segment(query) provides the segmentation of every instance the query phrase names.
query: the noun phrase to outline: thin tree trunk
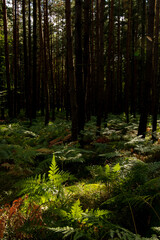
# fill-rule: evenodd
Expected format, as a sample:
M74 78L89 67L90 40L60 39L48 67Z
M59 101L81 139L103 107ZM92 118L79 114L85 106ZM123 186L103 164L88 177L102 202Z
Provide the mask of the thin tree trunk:
M143 88L145 85L145 60L146 62L145 55L145 44L146 40L145 42L146 36L145 38L146 24L146 0L142 0L141 9L142 9L141 16L142 31L141 42L141 67L140 65L141 69L141 75L139 79L140 83L139 97L140 113L143 111Z
M122 69L121 54L122 56L121 49L121 40L120 42L121 37L120 26L121 28L120 21L120 0L118 2L118 23L117 40L117 46L118 44L117 51L118 60L117 63L117 105L116 103L117 107L117 113L121 113L122 111L122 71L121 67Z
M29 117L29 89L28 72L28 64L27 47L26 30L26 2L27 1L23 0L22 4L23 20L23 44L24 60L24 74L25 90L25 98L26 112L26 116Z
M151 80L153 76L152 56L153 44L153 39L154 21L154 14L155 0L149 0L148 19L148 32L147 37L146 62L145 81L143 87L143 95L142 102L143 100L142 106L140 120L139 124L138 135L142 135L144 138L145 136L147 124L147 119L149 111L150 101L151 99L150 94Z
M125 90L125 111L127 122L128 124L129 120L129 112L130 96L130 92L131 76L131 34L131 24L132 8L132 0L129 0L128 13L128 21L127 38L126 55L126 73Z
M16 32L17 28L17 0L13 0L13 44L14 66L13 68L14 72L14 117L18 116L17 115L17 81L18 77L17 70L18 72L17 68L18 70L17 63L17 35L16 37L17 31Z
M85 97L85 109L87 120L89 120L91 115L91 87L90 70L90 62L89 45L90 27L90 0L86 0L84 6L84 16L85 20L84 33L84 53L83 57L84 73L84 79Z
M156 12L155 29L155 34L154 51L154 67L153 77L152 86L152 130L153 134L152 135L153 139L155 139L155 132L157 128L157 123L158 105L158 93L157 89L158 75L159 77L158 71L159 59L158 55L159 47L158 43L159 33L159 19L160 1L158 0L157 0L156 5Z
M67 47L67 52L68 64L69 82L70 100L71 108L72 126L72 138L73 140L77 140L78 128L77 110L76 91L75 81L74 76L73 57L72 43L71 28L71 13L70 0L65 0L65 4L66 22L66 29Z
M10 71L9 58L8 41L7 24L7 15L6 6L6 2L7 1L3 0L3 18L4 32L5 48L5 57L6 73L7 89L7 104L9 117L12 117L12 113L11 98L10 76Z
M98 37L98 44L99 46L97 50L99 49L99 53L97 53L98 61L98 68L99 68L97 77L98 89L97 88L98 94L98 100L97 119L97 134L100 134L101 126L101 122L103 114L104 94L104 12L105 0L98 0L97 3L97 14L98 20L97 18L98 23L97 24L98 29L97 30L99 36Z
M32 107L31 109L32 101L32 93L33 95L32 90L32 63L31 46L31 0L29 0L28 5L28 13L29 11L28 16L28 84L29 94L28 98L29 104L29 112L30 124L32 124Z
M97 100L95 96L96 96L96 72L95 65L96 67L95 60L95 33L94 14L94 0L91 0L91 29L90 46L90 53L91 65L90 69L91 73L90 82L91 80L91 95L90 99L91 105L91 113L92 115L96 115L96 102Z
M32 87L32 117L33 119L36 118L37 104L37 1L35 0L33 0L33 70Z
M49 68L49 41L48 24L48 0L44 0L44 54L45 70L45 80L44 84L45 90L46 107L45 112L46 110L45 117L45 124L46 126L49 122L49 93L48 88L49 74L48 76Z
M85 97L83 80L82 69L82 0L76 0L75 3L75 58L75 65L76 83L77 97L78 115L78 132L79 132L84 129L85 120L84 101Z
M111 0L110 6L109 23L109 28L108 45L108 59L107 76L108 88L109 94L107 94L109 99L106 101L109 101L110 102L109 111L114 112L115 112L115 97L116 87L114 75L114 0Z

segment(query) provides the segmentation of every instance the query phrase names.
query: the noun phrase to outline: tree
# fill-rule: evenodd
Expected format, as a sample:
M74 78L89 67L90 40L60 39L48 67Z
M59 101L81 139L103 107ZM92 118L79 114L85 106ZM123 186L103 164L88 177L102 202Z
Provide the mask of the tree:
M33 69L32 86L32 117L33 119L36 118L37 104L37 1L35 0L33 0Z
M127 120L127 124L129 121L129 104L130 98L129 94L130 94L129 88L130 90L131 78L131 24L132 8L132 0L129 0L128 5L128 16L127 31L127 35L126 52L126 72L125 89L125 111Z
M98 95L97 104L97 124L96 122L97 130L97 134L100 134L101 127L101 123L103 112L104 94L104 11L105 1L103 0L97 0L97 50L96 48L97 52L97 97Z
M29 0L28 3L28 84L27 88L29 88L29 94L28 98L29 96L28 102L29 100L29 114L30 122L32 122L32 111L31 107L32 103L32 62L31 64L32 60L31 43L31 0Z
M142 94L143 92L142 99L142 106L140 120L138 132L138 135L143 135L141 136L145 137L145 135L147 124L147 119L149 111L150 102L151 98L150 93L151 84L151 80L153 76L152 56L153 44L153 39L154 21L154 15L155 13L154 8L155 4L155 0L149 0L148 13L148 27L147 40L146 59L146 60L145 81L143 85Z
M84 99L85 97L83 80L82 67L82 0L76 0L75 3L75 67L76 85L77 100L78 112L78 132L79 132L84 129L85 119L84 103L85 103Z
M27 1L23 0L22 4L23 20L23 44L24 60L24 74L25 90L25 99L26 103L25 101L26 107L26 116L29 117L29 96L30 92L29 94L30 85L28 79L28 63L27 46L26 29L26 2Z
M155 34L154 51L154 59L153 72L152 89L152 125L153 139L156 139L154 135L155 130L156 132L157 127L157 123L158 105L158 93L157 89L158 85L159 71L158 72L159 58L158 56L159 46L158 40L159 36L159 15L160 5L160 1L157 1L156 4L156 11L155 28Z
M17 88L18 80L17 82L18 78L18 50L17 33L17 0L13 0L13 45L14 65L13 69L14 73L14 117L18 116L17 115Z
M4 31L5 47L5 57L6 73L7 89L7 99L8 103L9 117L12 117L12 112L11 99L11 95L10 78L10 73L9 56L8 41L7 24L7 15L6 6L6 2L7 1L3 0L3 21Z
M121 4L120 0L118 0L118 18L117 22L118 20L117 37L117 59L118 57L117 62L117 75L116 73L117 77L117 104L116 102L117 113L121 113L122 111L122 58L121 41L121 29L120 12Z
M45 72L44 70L45 74L44 83L45 90L46 106L45 123L46 126L49 122L49 101L48 86L49 74L48 76L49 68L49 63L48 59L50 54L49 51L49 41L48 24L48 1L46 0L44 0L44 54ZM52 72L52 69L51 70Z
M84 83L85 101L85 109L87 120L89 120L91 115L91 87L90 70L90 56L89 52L90 44L89 46L90 34L90 27L91 23L90 16L90 8L91 2L90 0L86 0L84 4L84 19L85 23L84 28L84 50L83 59Z
M111 104L107 104L108 106L106 110L106 114L108 110L114 112L115 112L115 97L116 87L114 73L115 68L114 59L114 0L111 0L110 2L109 19L109 24L108 41L108 54L107 63L108 61L107 68L107 76L106 76L108 88L106 94L107 100L106 98L107 103L110 103Z
M70 0L65 0L65 4L66 22L66 29L67 47L67 55L68 63L67 67L68 69L69 87L70 99L71 109L72 127L72 138L73 140L77 140L78 128L78 124L77 119L78 121L77 114L77 106L76 91L75 80L74 76L73 57L72 39L71 30L71 13Z

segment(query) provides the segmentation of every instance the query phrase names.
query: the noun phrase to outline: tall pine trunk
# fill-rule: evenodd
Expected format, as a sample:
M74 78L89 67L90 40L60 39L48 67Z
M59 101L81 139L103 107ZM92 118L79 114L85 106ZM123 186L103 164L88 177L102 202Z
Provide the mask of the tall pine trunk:
M77 97L78 115L78 132L79 132L84 129L85 120L84 101L85 97L83 80L82 67L82 0L76 0L75 3L75 66L76 84Z
M27 46L26 29L26 2L27 1L23 0L22 4L23 20L23 47L24 63L24 74L25 90L25 100L26 112L26 116L29 117L29 90L30 86L29 88L28 73L28 63Z
M2 4L3 10L3 18L4 32L5 48L5 59L6 73L7 89L7 104L9 117L12 117L12 113L11 98L11 94L10 73L9 56L8 41L7 24L7 15L6 6L6 2L7 1L3 0L3 6Z
M97 111L97 122L96 124L97 128L97 132L98 136L100 134L101 126L101 122L103 114L104 94L104 11L105 1L103 0L97 0L97 35L98 33L97 40L97 59L98 63L97 68L97 89L98 93L97 94L98 98Z
M158 87L157 82L158 84L159 68L158 70L159 60L158 53L159 49L159 45L158 41L159 35L159 15L160 5L160 1L157 0L156 5L156 12L155 29L155 34L154 51L154 64L153 68L154 68L153 74L152 87L152 129L153 135L152 133L153 139L155 139L155 135L154 132L156 131L157 127L157 123L158 105L158 94L159 96L157 89Z
M15 118L17 115L17 86L18 74L18 70L17 53L17 0L13 0L13 54L14 64L13 68L14 78L14 107L13 112Z
M67 46L67 50L68 68L69 88L70 98L71 109L72 127L72 138L73 140L77 140L78 131L78 127L77 110L77 106L76 91L75 80L74 76L73 57L72 39L71 30L71 13L70 0L65 0L65 4L66 22L66 30Z
M32 85L32 117L33 119L36 118L37 104L37 1L35 0L33 0L33 68Z
M154 18L155 0L149 0L148 13L148 27L147 40L146 59L145 79L144 83L142 87L142 106L140 120L139 124L138 135L142 135L144 138L145 136L147 125L147 119L149 111L151 98L150 94L151 82L153 75L152 56L153 44L153 40L154 22Z
M127 35L126 52L126 73L125 90L125 111L127 123L129 122L129 112L130 96L130 92L131 76L131 24L132 8L132 0L129 0L128 5L128 20Z
M121 4L120 0L118 2L118 21L117 38L117 57L118 55L117 64L117 100L116 104L117 108L117 113L121 113L122 111L122 59L121 42L121 29L120 14L120 10Z
M28 83L29 83L27 87L28 87L29 95L28 94L29 107L29 111L30 125L32 122L32 107L31 109L32 101L32 63L31 46L31 0L29 0L28 3Z
M91 115L91 87L90 70L90 54L89 50L90 30L90 2L91 2L90 0L86 0L84 6L84 17L85 21L84 32L84 52L83 56L84 74L84 79L85 97L85 109L87 120L89 120Z

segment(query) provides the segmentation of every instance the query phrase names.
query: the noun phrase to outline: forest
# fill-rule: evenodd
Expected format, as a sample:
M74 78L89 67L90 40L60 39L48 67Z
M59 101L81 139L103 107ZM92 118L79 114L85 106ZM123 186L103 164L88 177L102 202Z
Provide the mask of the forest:
M79 240L160 240L160 105L160 55L160 0L154 0L45 0L0 0L0 180L0 240L25 240L29 239L38 240Z

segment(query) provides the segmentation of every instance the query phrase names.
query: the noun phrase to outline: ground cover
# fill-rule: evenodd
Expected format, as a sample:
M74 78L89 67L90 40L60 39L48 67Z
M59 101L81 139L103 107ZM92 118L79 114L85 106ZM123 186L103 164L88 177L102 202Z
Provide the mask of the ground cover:
M6 239L86 239L159 239L160 231L159 223L160 219L160 203L159 199L160 187L160 144L159 140L160 126L158 122L157 137L157 141L153 142L152 139L150 125L148 125L146 138L144 139L140 136L137 137L138 121L131 117L128 125L124 116L114 116L110 115L107 120L103 125L100 136L96 135L97 131L94 117L87 123L83 132L81 141L71 142L70 124L71 123L59 117L55 122L50 122L48 126L44 126L42 119L34 120L32 126L24 120L7 123L1 121L0 128L0 201L1 205L0 214L0 239Z

